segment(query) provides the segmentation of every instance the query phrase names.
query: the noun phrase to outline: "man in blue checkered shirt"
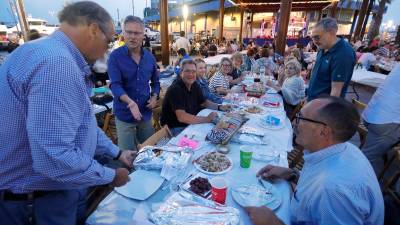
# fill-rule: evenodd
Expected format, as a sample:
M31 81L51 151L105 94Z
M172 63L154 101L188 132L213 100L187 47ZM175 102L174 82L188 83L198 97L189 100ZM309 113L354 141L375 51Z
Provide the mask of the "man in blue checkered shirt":
M93 155L107 155L119 160L127 166L131 165L136 152L130 151L120 151L97 126L89 96L92 85L89 78L90 69L88 64L103 56L113 38L114 30L111 16L101 7L94 2L78 2L66 6L59 14L60 28L51 35L22 45L11 54L0 68L0 94L2 126L0 134L0 224L5 225L41 224L39 225L56 224L72 225L76 223L80 200L85 198L83 190L90 186L108 184L120 187L129 181L128 170L124 168L113 169L104 167L93 159Z

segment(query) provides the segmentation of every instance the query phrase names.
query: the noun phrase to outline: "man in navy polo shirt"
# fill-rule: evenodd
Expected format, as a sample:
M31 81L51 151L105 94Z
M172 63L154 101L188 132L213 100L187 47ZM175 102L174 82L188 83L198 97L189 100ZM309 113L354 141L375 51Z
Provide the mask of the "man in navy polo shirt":
M108 72L111 82L111 89L114 96L114 111L116 118L116 123L118 139L118 144L121 149L136 149L137 144L143 142L155 132L151 124L152 110L156 105L156 101L160 90L159 74L154 56L148 51L142 48L142 44L144 37L144 30L145 26L140 18L133 16L128 16L125 20L123 26L123 34L125 39L126 45L120 47L111 53L108 64Z
M308 101L311 101L321 95L325 94L344 98L347 91L348 86L351 79L356 61L356 56L354 51L350 44L343 39L336 36L338 28L337 21L333 18L324 18L318 22L312 32L312 37L313 41L319 48L316 62L312 72L311 78L308 90Z

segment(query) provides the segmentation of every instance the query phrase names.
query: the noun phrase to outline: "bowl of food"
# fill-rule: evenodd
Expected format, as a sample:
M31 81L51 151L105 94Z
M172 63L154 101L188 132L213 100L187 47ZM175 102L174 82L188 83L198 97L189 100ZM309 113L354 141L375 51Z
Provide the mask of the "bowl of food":
M201 172L207 174L216 175L223 174L227 172L231 169L232 169L233 163L231 159L227 156L221 153L217 152L210 152L201 156L195 160L194 161L194 166Z

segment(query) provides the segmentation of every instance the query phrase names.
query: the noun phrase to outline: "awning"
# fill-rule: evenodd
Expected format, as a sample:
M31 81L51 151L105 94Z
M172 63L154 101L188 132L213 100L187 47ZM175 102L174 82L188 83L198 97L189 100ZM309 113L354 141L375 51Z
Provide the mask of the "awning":
M196 14L205 13L213 11L219 11L220 7L220 5L219 0L212 0L214 1L203 2L196 4L188 4L189 8L189 14ZM168 12L168 18L170 19L174 17L182 16L182 8L180 7L172 10ZM144 22L148 23L149 22L156 22L160 20L160 16L158 15L151 15L153 16L146 17L144 18ZM225 1L224 6L225 9L228 8L235 6L233 5L228 1Z

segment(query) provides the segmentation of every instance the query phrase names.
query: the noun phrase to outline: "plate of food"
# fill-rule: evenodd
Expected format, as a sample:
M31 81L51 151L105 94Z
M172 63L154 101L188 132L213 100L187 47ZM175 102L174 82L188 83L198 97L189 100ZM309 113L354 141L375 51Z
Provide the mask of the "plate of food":
M211 196L211 185L208 178L206 174L200 173L194 174L191 178L181 185L181 188L189 192L200 196L204 198L209 199Z
M255 105L251 106L250 106L245 109L246 112L254 114L261 114L265 111L260 107Z
M232 189L231 193L233 198L240 206L245 207L255 207L266 206L272 210L276 209L281 205L282 201L282 197L278 190L270 183L264 181L260 181L264 185L250 184L242 184L237 186Z
M215 175L223 174L227 172L232 169L233 165L233 163L231 159L227 156L223 154L216 152L210 152L201 156L195 160L194 161L194 166L201 172L206 174Z

